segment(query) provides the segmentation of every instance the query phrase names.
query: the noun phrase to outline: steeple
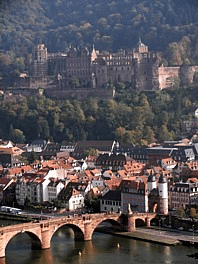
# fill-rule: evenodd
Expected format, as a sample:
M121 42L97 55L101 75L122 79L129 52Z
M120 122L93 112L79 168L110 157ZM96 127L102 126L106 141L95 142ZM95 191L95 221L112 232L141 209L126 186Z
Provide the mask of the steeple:
M137 44L137 51L140 53L147 53L148 51L148 46L146 46L146 45L142 43L141 39L139 36L139 40Z
M92 62L96 60L97 58L96 49L95 51L94 43L93 46L91 54L91 60Z
M159 178L159 183L167 183L167 181L163 171L162 172Z

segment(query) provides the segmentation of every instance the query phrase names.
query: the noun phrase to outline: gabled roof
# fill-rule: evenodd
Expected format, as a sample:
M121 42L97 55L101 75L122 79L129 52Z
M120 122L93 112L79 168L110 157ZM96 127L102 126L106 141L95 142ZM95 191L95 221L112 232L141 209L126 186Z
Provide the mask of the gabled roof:
M121 191L117 190L118 191L114 191L110 190L110 191L105 194L105 195L100 197L99 199L103 200L116 201L121 201Z
M60 200L69 201L70 198L75 195L79 195L80 193L77 189L73 187L69 188L65 187L67 188L63 188L58 195L58 197Z

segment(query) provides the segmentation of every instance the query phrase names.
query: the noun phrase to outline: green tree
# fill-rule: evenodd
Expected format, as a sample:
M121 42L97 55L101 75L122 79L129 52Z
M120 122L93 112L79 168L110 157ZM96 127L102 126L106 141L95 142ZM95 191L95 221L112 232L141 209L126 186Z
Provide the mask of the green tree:
M185 213L184 209L182 205L180 205L178 209L177 214L179 218L183 218Z
M85 202L85 207L89 210L94 212L95 213L100 212L100 204L98 196L95 195L90 192L86 195L85 199L84 204Z
M90 149L86 150L83 152L86 157L91 156L97 156L98 158L99 154L98 150L93 148L88 148Z
M70 83L71 88L76 88L80 86L80 83L78 78L74 77L72 77L69 83Z
M12 131L10 133L10 137L11 141L13 141L15 143L24 143L25 141L25 137L23 133L24 132L19 129L12 129Z
M34 151L33 149L32 152L30 154L28 158L28 162L31 164L34 164L32 163L36 162L37 158L38 159L37 155Z

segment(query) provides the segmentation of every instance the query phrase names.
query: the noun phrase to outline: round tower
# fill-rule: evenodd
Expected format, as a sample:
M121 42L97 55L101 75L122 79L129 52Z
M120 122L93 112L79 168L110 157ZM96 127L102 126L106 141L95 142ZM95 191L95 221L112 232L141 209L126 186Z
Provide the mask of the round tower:
M163 172L162 172L159 178L158 186L159 194L160 209L160 213L163 214L168 214L168 184L165 176Z
M154 175L152 174L152 170L148 178L148 190L149 194L153 189L156 189L156 179Z

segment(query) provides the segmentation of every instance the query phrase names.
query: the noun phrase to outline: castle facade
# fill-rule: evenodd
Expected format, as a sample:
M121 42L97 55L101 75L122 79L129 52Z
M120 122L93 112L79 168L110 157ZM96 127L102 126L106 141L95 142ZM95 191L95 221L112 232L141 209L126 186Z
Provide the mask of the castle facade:
M44 88L50 92L61 96L62 93L68 94L80 94L84 95L89 92L91 95L98 94L105 94L105 92L112 90L112 87L118 83L127 83L133 88L140 90L161 90L173 86L176 79L178 79L184 84L189 85L193 80L194 73L198 71L198 66L192 66L164 67L161 63L157 52L149 52L148 47L140 40L134 49L126 51L122 49L115 53L101 52L97 51L93 46L91 53L85 46L79 50L71 46L67 53L48 53L47 49L44 44L39 44L35 46L33 50L31 65L28 78L19 78L16 88Z

